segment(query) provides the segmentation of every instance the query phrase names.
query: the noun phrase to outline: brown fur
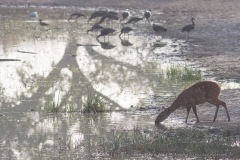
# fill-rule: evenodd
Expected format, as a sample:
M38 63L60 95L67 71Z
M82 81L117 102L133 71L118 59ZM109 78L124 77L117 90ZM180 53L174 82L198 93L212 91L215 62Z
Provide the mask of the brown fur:
M196 117L197 121L198 122L199 122L199 118L198 118L196 109L196 105L208 102L215 105L217 107L213 121L215 121L216 120L219 107L221 104L225 109L227 114L228 120L230 122L230 118L226 104L226 103L222 101L218 98L220 93L220 87L217 83L210 81L203 81L197 83L189 88L184 90L177 98L170 107L166 109L158 115L157 119L155 120L155 124L157 124L163 121L174 111L178 108L182 107L186 107L187 109L187 114L186 121L187 123L188 116L191 109L192 108Z

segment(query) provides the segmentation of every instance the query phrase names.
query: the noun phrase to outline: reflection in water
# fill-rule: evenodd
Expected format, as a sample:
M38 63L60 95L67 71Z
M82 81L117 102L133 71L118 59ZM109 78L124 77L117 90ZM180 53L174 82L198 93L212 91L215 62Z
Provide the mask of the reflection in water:
M111 49L116 48L114 47L117 47L109 42L102 42L98 40L96 41L99 42L102 49L108 50Z
M122 46L127 46L125 47L132 46L134 44L130 43L128 39L126 41L125 37L123 40L120 36L119 38L121 41Z
M155 42L152 44L151 43L152 50L156 50L154 49L159 48L166 46L167 44L168 43L158 42L159 41Z
M0 62L9 61L22 61L19 59L0 59Z

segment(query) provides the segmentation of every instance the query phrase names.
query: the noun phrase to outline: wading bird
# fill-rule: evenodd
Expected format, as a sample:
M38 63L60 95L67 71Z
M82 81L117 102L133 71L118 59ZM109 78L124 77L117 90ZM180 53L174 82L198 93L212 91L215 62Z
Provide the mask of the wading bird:
M119 38L122 34L123 32L124 34L124 38L125 36L125 34L128 33L133 30L131 27L124 27L121 29L121 33L119 34ZM129 38L129 33L128 36Z
M87 30L87 34L90 32L96 31L94 32L100 31L104 28L103 27L97 24L95 24L90 28L92 29Z
M167 29L159 25L155 24L154 23L152 29L153 27L153 31L156 31L154 32L158 34L162 33L167 32Z
M159 25L155 24L153 24L153 30L156 32L167 32L167 29Z
M39 22L41 26L48 26L50 24L48 24L42 21L44 20L40 19L39 18Z
M105 40L105 36L108 36L108 41L109 39L109 35L115 33L113 32L117 31L111 28L103 28L101 31L100 35L99 35L95 38L98 40L100 36L104 36L104 42Z
M69 22L71 19L75 19L76 23L78 21L76 20L80 17L85 16L83 14L79 13L73 13L73 15L72 13L68 19Z
M38 18L38 13L36 12L32 12L29 16L29 17L34 18Z
M88 18L88 22L92 20L93 19L98 18L96 17L101 17L107 13L107 11L97 11L93 13L92 13L89 19Z
M103 16L102 17L98 23L96 24L101 24L103 22L107 20L118 20L119 18L115 15L111 14L107 14Z
M117 16L119 14L117 12L111 11L107 11L106 15L107 14L109 14Z
M150 23L149 17L150 19L151 16L151 12L149 11L145 11L144 16L149 23Z
M128 11L124 11L122 14L122 20L121 18L120 23L128 17L129 17L129 12Z
M195 27L194 19L195 20L194 18L191 19L192 23L192 24L187 25L182 28L182 32L187 32L188 34L188 39L189 37L189 32L191 32Z
M144 19L142 18L137 17L133 17L129 19L125 24L134 23L136 23Z

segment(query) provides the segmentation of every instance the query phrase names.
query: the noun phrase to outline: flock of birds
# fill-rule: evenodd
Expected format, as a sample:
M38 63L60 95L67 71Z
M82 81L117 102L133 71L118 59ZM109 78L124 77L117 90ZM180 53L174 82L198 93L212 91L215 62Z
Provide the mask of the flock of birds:
M100 33L96 38L98 41L99 37L102 37L103 35L104 39L104 43L105 41L105 36L108 36L108 40L110 35L117 31L116 30L111 28L105 28L101 26L102 23L108 21L117 21L119 20L121 24L123 24L123 26L120 32L119 36L120 38L123 33L125 39L125 34L127 34L129 38L129 32L134 30L134 29L125 25L131 24L135 24L142 20L146 19L149 24L151 24L150 22L151 12L149 11L145 11L143 15L143 17L132 17L128 19L126 18L130 17L130 13L128 11L124 11L122 14L121 19L118 17L118 13L113 11L104 11L100 10L92 13L87 22L89 22L94 19L100 18L101 19L90 28L92 29L87 30L87 33L92 32L100 32ZM167 32L167 28L164 27L160 25L154 23L152 26L152 30L157 33L159 34L160 33ZM187 32L189 39L189 34L194 28L195 27L194 18L191 19L192 23L183 27L181 31L183 32ZM85 17L85 15L77 12L72 14L71 14L67 21L75 20L77 23L78 18L83 17ZM39 18L39 22L41 26L48 26L49 24L42 21L44 20L40 19ZM30 17L37 18L38 16L37 12L30 13ZM125 23L121 23L126 20L127 20Z

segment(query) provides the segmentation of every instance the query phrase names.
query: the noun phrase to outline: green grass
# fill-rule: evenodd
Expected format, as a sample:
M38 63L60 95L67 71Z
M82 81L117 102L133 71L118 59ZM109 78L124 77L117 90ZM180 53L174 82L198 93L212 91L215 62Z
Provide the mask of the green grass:
M93 113L102 112L106 111L106 107L104 102L101 98L100 100L100 97L95 95L91 93L89 95L88 93L87 99L83 106L83 113Z
M136 155L143 154L165 154L173 154L186 155L192 157L199 157L203 158L210 157L214 158L225 157L240 157L240 147L233 147L230 145L234 142L234 138L211 135L205 132L185 129L179 130L169 130L164 132L160 131L150 131L146 133L138 129L131 131L112 131L112 137L105 140L106 141L100 145L104 148L103 150L107 151L109 155L113 157L117 156L118 157L122 155L131 157Z
M179 66L178 66L173 65L168 68L167 67L166 74L167 78L172 80L177 79L179 79L185 81L198 81L202 79L202 74L200 70L191 68L186 66L183 67Z

